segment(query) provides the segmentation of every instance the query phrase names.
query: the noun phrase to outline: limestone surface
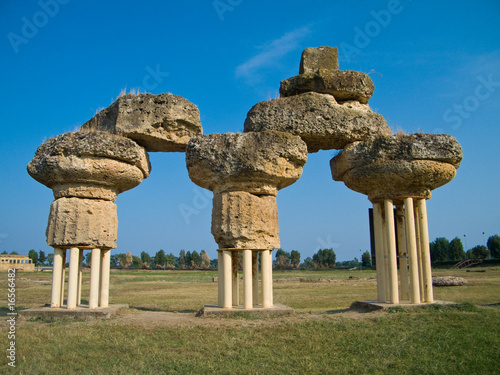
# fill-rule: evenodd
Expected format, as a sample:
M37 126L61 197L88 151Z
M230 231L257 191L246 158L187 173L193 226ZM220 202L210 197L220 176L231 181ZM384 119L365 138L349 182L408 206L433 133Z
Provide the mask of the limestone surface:
M316 73L320 69L339 70L338 55L338 47L333 47L323 46L321 47L310 47L305 49L302 54L300 63L299 74Z
M332 159L330 163L333 180L342 181L351 189L367 195L371 201L381 199L408 196L429 198L432 190L449 182L453 179L462 159L462 149L454 137L447 135L420 134L380 137L350 144L338 155Z
M314 92L333 95L337 101L356 100L363 104L367 103L373 94L374 88L374 84L370 77L364 73L348 70L343 71L337 70L320 69L316 72L303 74L283 80L280 86L280 97L286 97L296 95L308 92Z
M244 128L244 132L271 130L285 132L299 136L306 142L309 152L316 152L322 149L342 149L350 143L381 135L391 135L391 131L382 115L372 112L368 105L359 104L353 106L350 101L341 106L332 95L310 92L302 94L258 103L248 112Z
M55 198L64 197L76 197L114 200L118 194L137 186L150 172L150 165L148 156L144 149L133 141L127 138L103 132L97 131L93 132L80 132L68 133L49 139L38 148L33 159L28 165L27 169L29 174L37 181L53 189Z
M52 202L49 217L47 229L46 233L47 237L47 243L49 246L66 248L70 247L89 248L116 248L117 230L118 223L116 205L112 202L104 200L92 199L70 198L60 198Z
M228 191L245 191L259 195L276 195L278 190L290 185L299 179L307 159L307 148L304 142L300 138L287 133L271 131L259 132L213 134L198 136L191 139L186 149L186 162L191 180L197 185L217 193Z
M137 95L129 94L120 97L112 104L108 108L104 109L82 126L82 130L101 130L131 138L150 152L184 152L186 145L191 137L202 134L202 128L198 107L183 97L167 93L156 95L147 93Z
M212 233L220 249L227 248L250 249L271 249L280 247L278 220L278 213L276 197L267 195L263 196L259 196L246 192L225 192L214 195L212 221Z

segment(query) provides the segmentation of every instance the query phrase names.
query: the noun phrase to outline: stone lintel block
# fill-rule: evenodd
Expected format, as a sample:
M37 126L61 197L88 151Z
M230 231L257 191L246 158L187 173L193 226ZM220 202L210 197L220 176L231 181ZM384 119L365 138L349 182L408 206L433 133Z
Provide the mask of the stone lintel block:
M194 137L190 141L186 150L186 162L190 178L197 185L217 193L227 191L246 191L259 195L276 195L278 190L290 185L300 178L303 166L307 159L307 148L305 144L300 138L287 133L271 131L260 132L212 134Z
M196 105L184 98L170 93L155 95L147 93L137 95L129 94L120 97L112 104L108 108L104 109L82 126L82 130L102 130L128 137L144 147L150 152L184 152L189 139L194 136L202 134L202 128L199 111Z
M336 47L320 46L322 47L311 47L307 48L302 52L299 71L299 74L316 73L320 69L339 70L338 53L338 48Z
M48 246L66 248L75 247L91 249L92 248L115 248L116 246L118 221L117 216L117 207L113 202L104 200L92 199L68 198L60 198L52 201L49 217L47 229L46 233L47 237L47 242Z
M412 134L377 138L351 144L330 161L332 176L335 181L342 181L351 189L367 195L371 201L382 199L408 196L429 198L431 190L435 189L451 181L454 177L462 159L462 149L454 137L448 135L420 134Z
M350 143L381 135L392 135L391 130L382 115L373 112L368 105L349 102L338 104L332 95L311 92L302 94L258 103L249 111L245 123L244 132L274 130L300 136L307 145L308 153L316 152L322 149L342 149Z
M271 249L280 247L278 220L278 210L275 196L259 196L246 192L226 192L222 193L214 194L212 217L212 233L220 249L230 248L233 249Z
M366 105L373 94L374 88L374 83L367 74L355 71L345 70L346 71L321 69L316 72L312 73L303 74L283 80L280 86L280 97L286 97L296 95L308 92L314 92L333 95L337 101L355 100Z

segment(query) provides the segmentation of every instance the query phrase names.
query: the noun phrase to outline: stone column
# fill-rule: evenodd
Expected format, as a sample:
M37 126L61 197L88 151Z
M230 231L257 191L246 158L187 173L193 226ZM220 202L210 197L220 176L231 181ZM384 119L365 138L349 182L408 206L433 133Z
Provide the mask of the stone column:
M378 302L382 303L386 303L385 268L384 245L383 236L384 238L382 211L382 207L381 203L373 203L373 219L374 227L375 245L376 263L377 285L377 297Z
M62 282L62 276L64 264L63 263L63 250L59 248L54 248L53 271L52 280L51 303L51 308L60 308L61 295L63 294L63 290L61 290Z
M77 301L77 306L81 304L82 282L83 282L82 278L83 258L84 254L84 250L80 248L79 255L78 275L78 282Z
M47 244L55 249L63 249L71 248L67 305L70 310L81 304L83 250L102 249L104 258L109 262L109 249L116 247L117 227L116 206L113 202L119 193L137 186L150 172L149 160L144 148L129 139L100 131L67 133L48 140L38 148L33 159L28 165L28 172L34 179L52 189L55 199L51 205L47 230ZM100 306L108 306L108 290L103 289L109 287L109 265L102 264L100 268L104 274L100 274ZM54 294L51 298L51 306L57 306L56 297L58 293L61 298L59 306L63 305L64 285L64 250L63 251L63 271L59 289L54 285ZM95 308L95 283L94 285L91 305ZM55 282L59 283L59 276L55 276Z
M258 254L260 254L256 251L252 251L252 272L253 288L252 286L253 292L253 302L254 306L258 306L259 304L259 283L258 262Z
M252 250L243 250L243 273L244 305L244 309L249 309L253 308L253 293L252 288L253 290L252 265Z
M405 211L406 233L408 248L409 273L410 301L413 304L418 304L421 302L420 295L419 270L418 264L417 245L415 227L413 199L408 197L404 199Z
M109 290L110 268L110 249L103 249L101 252L101 275L100 296L99 307L104 308L108 307L109 303Z
M232 289L232 259L231 252L224 250L223 253L223 273L224 271L223 284L224 291L223 300L223 308L231 308L233 304Z
M237 257L239 251L243 251L244 257L244 309L250 309L259 304L257 252L261 250L262 308L271 308L273 304L272 285L272 264L270 249L279 247L278 213L276 199L277 191L295 182L300 176L307 157L307 146L299 137L276 131L212 134L192 138L186 149L186 162L191 180L198 185L214 192L212 216L212 233L220 249L230 249L233 253L233 261L231 270L232 279L219 279L219 283L224 283L225 297L227 291L231 291L233 307L239 305ZM226 259L224 261L224 275L228 272ZM224 299L223 307L231 307Z
M61 288L61 293L60 306L63 306L64 304L64 295L65 287L64 289L65 281L65 271L67 260L67 249L61 249L63 250L62 263L62 270L61 281L61 285L60 290Z
M99 248L91 249L91 268L90 283L90 287L89 308L92 309L98 308L99 304L100 277L101 273L101 251Z
M219 249L218 251L217 249L218 257L218 307L222 308L224 305L223 306L224 294L224 272L223 255L223 251Z
M68 282L68 287L67 308L72 309L76 308L77 304L78 285L79 263L79 258L80 250L74 247L70 249L70 258Z
M389 254L389 265L390 291L389 300L391 304L399 304L398 282L397 261L396 240L395 236L394 213L394 207L392 199L384 199L384 205L386 221L386 225L387 247Z
M453 137L446 135L423 134L419 133L376 137L354 142L346 146L341 153L330 161L333 180L342 181L351 189L367 195L371 202L385 201L385 248L389 256L388 269L384 269L387 278L377 276L379 280L388 282L385 299L392 303L398 303L397 286L397 258L395 258L395 243L393 225L393 203L396 201L398 213L398 239L400 254L401 299L406 300L408 294L411 303L418 304L428 299L432 301L432 283L428 245L429 241L425 208L425 199L430 198L432 190L453 180L462 158L462 149ZM374 205L374 219L375 241L381 243L377 238L378 226L376 205ZM378 301L383 301L382 285L378 284ZM402 220L402 208L399 203L404 199L404 224ZM408 264L403 259L405 246L408 257ZM408 265L409 276L405 274ZM419 201L414 203L413 196ZM406 233L403 237L403 227Z
M422 263L424 286L423 292L424 302L430 303L434 302L433 292L432 277L431 264L430 253L429 240L426 205L426 200L421 198L422 199L417 199L418 213L418 225L421 239Z
M268 308L272 307L272 267L271 250L263 250L261 253L261 268L262 290L262 308Z
M422 242L420 229L419 222L419 208L417 204L413 200L414 208L413 206L414 212L414 221L416 237L417 258L418 272L419 280L420 300L423 301L424 299L424 275L422 259L422 248L421 246Z
M409 293L409 285L408 262L407 249L406 242L405 227L404 212L404 208L402 204L397 204L396 209L397 237L398 252L399 268L400 292L401 300L408 301L410 300Z
M238 257L238 253L237 251L233 251L231 252L232 260L231 258L232 264L232 268L231 266L232 272L232 305L235 306L239 306L239 289L238 264L239 266Z

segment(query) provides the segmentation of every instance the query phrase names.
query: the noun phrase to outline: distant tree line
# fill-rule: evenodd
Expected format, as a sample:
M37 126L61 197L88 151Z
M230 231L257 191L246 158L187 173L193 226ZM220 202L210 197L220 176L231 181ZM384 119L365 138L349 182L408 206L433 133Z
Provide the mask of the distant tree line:
M500 235L495 235L488 238L486 246L482 245L478 245L466 251L464 249L461 239L457 237L450 242L449 240L443 237L436 238L430 245L431 261L434 262L459 261L467 259L487 259L491 257L498 259L500 258Z
M111 267L125 269L178 269L182 270L197 269L217 269L217 259L211 260L205 249L199 252L180 250L178 257L171 253L167 254L162 248L152 256L144 250L139 256L134 256L130 252L111 255ZM311 257L307 257L301 264L301 255L298 250L286 251L279 248L275 253L274 267L278 269L306 269L311 268L324 269L338 267L371 267L371 256L367 250L362 254L361 262L356 258L350 261L337 262L335 252L331 249L320 249ZM431 262L460 261L466 259L486 259L490 258L500 259L500 235L493 235L488 238L486 245L478 245L466 251L460 238L457 237L450 241L443 237L439 237L430 243ZM54 256L52 252L46 255L44 251L31 249L27 255L37 267L45 265L52 266ZM91 259L91 252L87 252L84 261L85 265L90 265ZM10 255L18 255L13 250ZM6 250L1 254L8 254ZM239 266L241 267L241 258Z

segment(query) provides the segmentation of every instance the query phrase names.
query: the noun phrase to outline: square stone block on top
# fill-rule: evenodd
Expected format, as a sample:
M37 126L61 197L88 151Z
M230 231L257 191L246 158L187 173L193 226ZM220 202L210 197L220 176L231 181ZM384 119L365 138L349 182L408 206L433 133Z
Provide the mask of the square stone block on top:
M101 130L122 135L134 140L149 152L184 152L189 139L194 136L202 134L202 128L199 111L196 105L184 98L170 93L155 95L148 93L144 93L136 95L130 94L121 96L112 104L100 112L82 126L82 130Z

